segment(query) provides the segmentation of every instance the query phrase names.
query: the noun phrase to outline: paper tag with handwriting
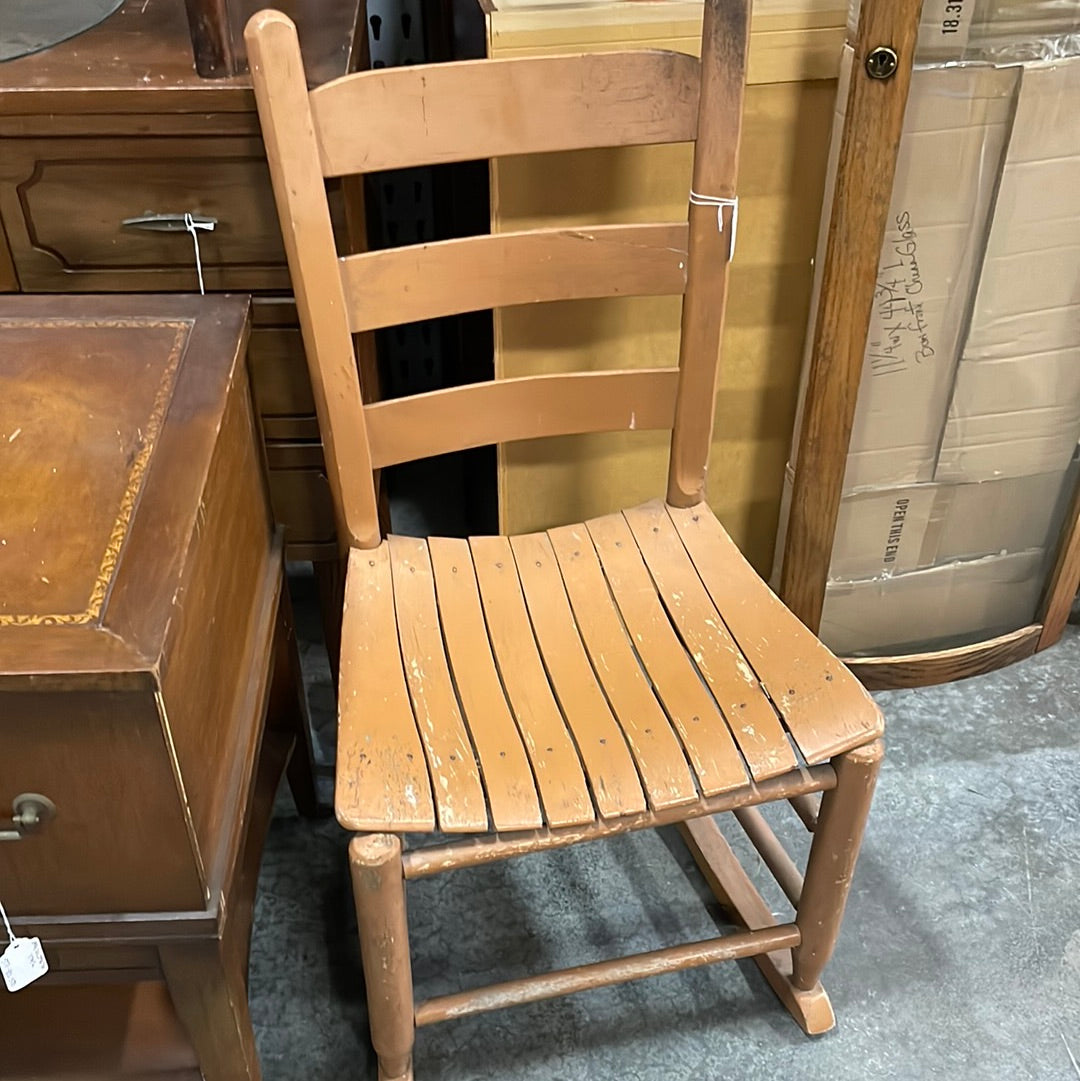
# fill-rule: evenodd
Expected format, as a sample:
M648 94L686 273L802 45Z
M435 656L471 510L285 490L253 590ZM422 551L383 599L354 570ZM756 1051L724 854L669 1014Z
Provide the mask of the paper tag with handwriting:
M39 938L13 938L0 957L0 970L9 993L19 991L48 972L48 965Z

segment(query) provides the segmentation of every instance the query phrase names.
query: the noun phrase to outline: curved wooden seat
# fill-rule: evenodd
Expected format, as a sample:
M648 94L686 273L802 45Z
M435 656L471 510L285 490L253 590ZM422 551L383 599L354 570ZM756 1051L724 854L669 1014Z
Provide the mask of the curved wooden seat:
M526 536L461 539L391 537L377 548L351 552L342 643L337 808L344 826L365 831L504 832L573 825L678 807L822 762L876 738L883 728L879 712L859 683L776 599L740 554L706 504L679 510L657 501L617 514Z

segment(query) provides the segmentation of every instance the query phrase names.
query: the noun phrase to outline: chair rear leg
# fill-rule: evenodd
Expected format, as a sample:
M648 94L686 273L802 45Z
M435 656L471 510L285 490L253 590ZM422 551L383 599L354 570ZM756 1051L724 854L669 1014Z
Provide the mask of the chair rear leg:
M372 1042L378 1057L380 1081L413 1081L412 1056L415 1032L413 995L400 838L393 835L373 834L355 837L350 844L349 854L363 965Z
M814 836L795 922L802 933L801 944L793 950L792 982L798 990L807 990L815 986L834 949L843 915L883 753L883 743L878 740L833 759L837 777L837 786L824 794Z

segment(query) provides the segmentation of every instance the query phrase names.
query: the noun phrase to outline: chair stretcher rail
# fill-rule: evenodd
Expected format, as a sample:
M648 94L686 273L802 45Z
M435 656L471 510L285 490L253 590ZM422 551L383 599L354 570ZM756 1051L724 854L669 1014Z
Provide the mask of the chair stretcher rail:
M801 932L792 923L765 929L746 932L575 967L430 999L418 1004L415 1011L415 1022L418 1027L447 1020L565 995L669 972L684 970L726 960L733 960L798 946Z

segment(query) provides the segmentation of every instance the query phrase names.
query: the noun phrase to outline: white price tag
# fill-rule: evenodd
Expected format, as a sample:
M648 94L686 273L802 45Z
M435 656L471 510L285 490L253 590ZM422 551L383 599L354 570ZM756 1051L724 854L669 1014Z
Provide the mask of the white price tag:
M0 967L6 987L9 992L19 991L48 972L48 964L38 937L32 938L13 938L0 957Z

